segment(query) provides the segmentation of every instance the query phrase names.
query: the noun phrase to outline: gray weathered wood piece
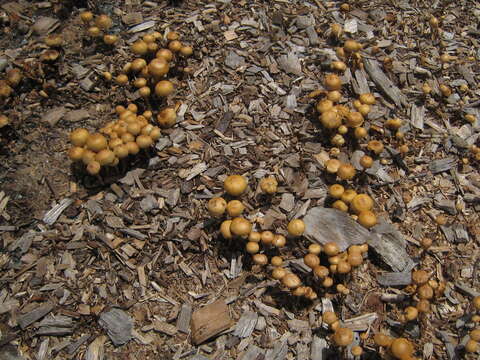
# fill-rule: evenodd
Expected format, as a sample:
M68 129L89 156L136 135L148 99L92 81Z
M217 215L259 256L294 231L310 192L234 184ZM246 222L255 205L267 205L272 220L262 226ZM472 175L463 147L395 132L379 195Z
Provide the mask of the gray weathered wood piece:
M339 247L342 252L350 246L356 244L361 244L366 243L371 236L370 231L360 225L347 214L341 211L335 209L319 207L309 209L303 220L306 226L304 236L311 241L316 243L325 244L329 242L335 242Z
M238 322L233 333L233 335L241 338L245 338L250 336L255 328L258 318L258 314L254 312L250 311L246 311L241 317Z
M364 60L365 69L368 74L374 83L399 107L405 106L408 104L408 100L398 87L389 79L381 69L379 64L376 60L368 59Z
M22 330L23 329L24 329L36 321L40 319L52 311L54 306L52 303L46 303L25 314L18 317L17 321Z

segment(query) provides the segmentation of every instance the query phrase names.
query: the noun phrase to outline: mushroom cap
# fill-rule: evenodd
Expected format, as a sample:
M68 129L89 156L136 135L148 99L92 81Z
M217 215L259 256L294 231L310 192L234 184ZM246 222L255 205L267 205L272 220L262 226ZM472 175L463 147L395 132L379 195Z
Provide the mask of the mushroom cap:
M220 231L222 235L225 239L231 239L232 237L231 231L230 228L232 221L233 220L226 220L222 222L220 226Z
M353 339L353 332L351 329L347 328L338 328L336 332L335 332L333 336L333 340L337 346L346 346L352 343Z
M240 217L237 217L232 220L232 222L230 226L230 230L233 235L242 236L248 236L252 229L252 225L251 222L244 218Z
M227 206L226 200L221 197L215 197L211 199L210 199L208 203L208 209L209 213L213 216L220 216L224 213Z
M174 89L173 83L167 80L161 80L156 84L155 89L155 95L165 97L173 93Z
M350 206L353 211L358 214L363 211L368 211L372 210L374 204L372 199L369 195L365 194L359 194L353 198L351 202Z
M300 278L296 275L292 273L287 273L282 279L282 284L290 289L294 289L300 286L301 284Z
M245 208L244 204L239 200L234 199L234 200L229 201L226 205L226 210L229 216L235 217L241 215Z
M255 242L247 242L246 247L246 251L251 254L256 254L260 250L259 243Z
M305 224L303 220L299 219L294 219L289 222L289 223L287 227L287 230L290 236L300 236L304 233L305 229Z
M304 256L304 264L313 269L314 268L319 265L320 265L320 260L318 256L314 254L309 253Z
M333 256L337 255L340 251L339 246L334 242L329 242L325 244L324 243L323 250L327 256Z
M246 178L240 175L230 175L225 179L224 184L224 188L226 192L230 195L234 196L238 196L240 195L246 190L247 186L247 182Z
M73 131L72 131L70 135L70 139L71 143L75 146L82 146L86 143L89 136L89 133L87 129L82 128L78 128Z
M363 226L367 228L371 228L377 224L377 218L375 214L371 211L367 210L365 211L361 211L358 215L358 222Z
M262 179L259 184L262 191L267 194L272 194L276 193L278 185L278 183L274 176L270 176Z
M390 345L390 350L392 354L392 355L398 359L403 359L412 355L414 349L412 343L405 338L396 338L398 339L394 339Z

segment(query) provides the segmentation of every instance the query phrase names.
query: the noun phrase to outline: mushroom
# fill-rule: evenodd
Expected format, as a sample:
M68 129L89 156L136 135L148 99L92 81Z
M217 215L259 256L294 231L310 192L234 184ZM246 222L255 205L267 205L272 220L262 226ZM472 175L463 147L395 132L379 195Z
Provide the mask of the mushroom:
M6 80L9 85L14 88L18 86L21 81L23 77L21 70L17 68L13 68L9 70L8 70L6 74Z
M329 91L336 90L340 90L342 86L342 84L341 80L338 75L334 74L327 74L325 77L324 82L325 86Z
M341 200L337 200L332 204L332 208L336 209L343 212L347 212L348 210L348 205L344 202Z
M148 46L146 42L142 40L138 40L133 43L132 44L130 48L133 53L142 56L148 53Z
M332 339L337 346L341 346L342 347L347 346L351 344L353 340L353 332L351 329L347 328L338 328L334 334Z
M434 294L433 290L431 286L427 284L424 284L417 289L417 294L420 299L422 299L429 300L433 298Z
M278 248L284 247L286 244L286 240L285 236L284 236L280 234L275 234L272 243L272 245Z
M300 236L304 233L305 229L305 223L300 219L294 219L289 222L289 223L287 227L287 230L290 236L296 237Z
M116 83L119 85L127 85L129 80L127 75L125 74L119 74L115 79Z
M78 146L81 147L85 145L89 137L89 133L87 129L82 128L78 128L71 132L70 136L70 141L74 146Z
M114 35L111 35L107 34L103 36L103 40L106 45L114 45L118 40L118 36Z
M292 273L287 273L281 280L283 285L290 289L294 289L300 286L301 284L301 282L298 276Z
M246 251L250 254L254 254L258 253L260 249L259 244L260 243L254 242L247 242L246 247Z
M96 26L100 28L100 29L107 30L112 26L112 19L108 16L104 14L100 14L95 20L95 22Z
M335 129L339 127L342 123L342 121L340 115L335 111L331 109L322 113L319 118L321 123L325 128L330 129Z
M159 78L165 75L169 72L169 65L167 61L163 58L162 57L158 58L153 58L148 65L148 73L157 78Z
M391 344L393 340L391 337L382 333L376 333L374 336L374 341L378 346L385 347L389 347Z
M225 179L224 184L224 189L229 195L234 196L238 196L240 195L246 190L247 186L247 182L246 178L240 175L230 175Z
M275 267L272 272L272 277L276 280L281 280L286 274L287 276L287 272L284 268L276 267Z
M305 264L306 265L312 269L319 265L320 265L320 260L318 256L314 254L308 253L310 254L306 254L303 259Z
M155 56L157 57L155 58L161 58L168 62L170 62L173 58L173 54L171 50L167 49L162 49L158 50Z
M321 252L321 245L314 243L312 244L310 244L308 248L308 252L311 254L317 255L318 256Z
M368 211L372 210L374 204L372 199L369 195L365 194L359 194L353 198L350 204L350 207L354 213L358 214L363 211Z
M85 149L82 149L84 148L77 146L73 146L75 147L70 148L68 152L68 155L71 160L76 162L78 161L82 161L83 156ZM0 129L1 127L1 121L0 123Z
M341 196L340 199L347 204L350 204L353 199L357 194L355 190L351 189L348 189L344 191Z
M412 279L413 283L417 285L421 285L425 284L429 281L430 277L430 276L427 271L423 270L417 270L412 272Z
M376 100L373 94L371 93L364 93L359 96L359 99L362 104L370 105L374 105L376 102Z
M156 84L155 89L155 94L158 96L165 97L173 93L174 89L173 83L167 80L161 80Z
M87 172L91 175L98 175L101 169L101 165L96 161L90 161L87 166Z
M416 307L410 306L409 306L405 308L403 315L404 320L407 321L412 321L418 318L418 311Z
M263 192L270 195L277 193L278 183L274 176L264 177L260 182L260 187Z
M270 261L273 266L278 267L282 265L283 263L283 259L279 256L273 256Z
M157 115L157 123L163 128L169 128L176 124L176 116L177 118L176 112L174 108L169 107L164 109Z
M323 113L327 111L332 110L334 106L333 101L332 101L328 99L321 99L316 105L316 109L319 113Z
M216 217L219 216L223 215L227 207L227 204L225 200L221 197L215 197L211 199L210 199L208 203L208 210L211 215Z
M335 242L328 242L323 246L323 250L327 256L333 256L337 255L340 251L339 247L338 246Z
M110 150L106 148L101 150L96 154L95 159L99 164L103 166L112 164L113 163L115 158L115 154Z
M175 52L179 52L183 46L181 42L177 40L174 40L169 42L168 47L171 51L175 53Z
M252 225L251 222L241 217L237 217L232 220L230 227L231 234L234 235L243 237L248 236L252 229Z
M226 210L229 216L234 217L240 216L244 210L246 208L245 207L241 201L237 200L230 200L226 205Z
M398 339L394 339L390 345L390 351L395 358L400 359L405 359L409 357L413 354L413 346L410 341L409 341L405 338L396 338Z
M89 11L85 11L80 13L80 18L82 22L87 23L93 20L93 13Z
M230 229L232 221L233 220L226 220L222 222L220 226L220 232L225 239L230 239L232 238L232 234Z
M373 212L369 210L364 210L366 211L361 211L358 215L358 223L366 228L370 228L376 225L377 224L377 220L376 216Z
M264 254L257 254L253 255L253 260L255 264L260 265L267 265L268 263L268 259L266 255Z
M261 242L266 246L268 246L272 244L275 236L271 231L263 231L261 234Z
M350 180L354 178L356 174L356 171L352 164L341 164L338 169L337 174L338 177L343 180Z
M187 57L191 56L193 53L193 48L190 46L182 46L179 51L179 52L182 56Z
M319 265L313 268L313 270L314 274L321 279L322 279L326 278L329 274L329 269L326 267L322 265Z
M345 190L343 186L340 184L334 184L329 187L329 195L335 198L339 199L343 194Z
M370 156L366 155L365 155L361 157L359 162L362 167L366 169L371 167L373 164L373 160Z
M328 173L333 173L331 174L337 173L338 170L341 164L341 162L337 159L329 159L325 164L325 168Z
M261 234L259 232L253 231L249 233L248 240L248 241L255 242L260 242L261 240ZM228 208L228 203L227 206Z

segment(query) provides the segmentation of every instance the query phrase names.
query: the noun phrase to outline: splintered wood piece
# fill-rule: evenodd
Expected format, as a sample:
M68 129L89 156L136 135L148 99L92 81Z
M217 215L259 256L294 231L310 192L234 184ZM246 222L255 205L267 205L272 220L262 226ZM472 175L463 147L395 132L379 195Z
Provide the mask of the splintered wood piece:
M191 326L193 343L198 345L227 329L231 326L232 320L230 317L228 306L221 300L220 300L196 310L192 315Z
M364 62L366 72L367 72L372 80L397 106L405 106L408 104L408 100L398 87L389 79L381 69L379 63L375 60L365 59Z
M154 329L155 331L163 333L168 335L171 336L175 335L177 332L177 328L173 325L167 323L163 321L157 320L156 319L153 323Z
M46 303L25 314L18 317L17 321L22 330L23 329L24 329L36 321L40 319L52 311L54 307L52 303Z
M192 305L188 303L183 303L185 304L182 304L180 312L178 316L176 325L179 332L188 333L190 329L190 327L189 326L192 314Z
M245 338L250 336L255 328L258 318L258 314L254 312L248 311L241 316L241 317L236 326L235 330L233 334L234 335L241 338Z

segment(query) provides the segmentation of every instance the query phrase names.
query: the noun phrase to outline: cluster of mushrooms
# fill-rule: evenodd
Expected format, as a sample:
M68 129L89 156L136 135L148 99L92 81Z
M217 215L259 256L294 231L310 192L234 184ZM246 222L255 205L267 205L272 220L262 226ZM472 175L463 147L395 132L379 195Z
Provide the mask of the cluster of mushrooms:
M110 46L114 45L118 42L119 38L117 35L112 34L108 34L107 31L112 27L113 23L112 19L108 15L102 14L95 16L91 11L85 11L80 14L80 18L83 23L88 27L87 31L88 35L94 38L101 38L105 44Z
M68 156L72 161L83 163L86 167L87 172L91 175L98 175L103 167L114 167L120 164L126 157L138 154L141 150L151 147L154 142L160 138L161 134L160 128L153 125L149 122L153 116L151 111L146 111L139 115L137 114L138 108L135 104L129 104L127 108L118 105L116 109L119 119L108 123L97 132L91 134L86 128L78 128L71 132L70 139L72 146L68 152Z
M368 251L368 245L366 244L350 246L346 251L341 252L338 246L335 242L329 242L322 246L318 244L311 244L308 248L308 253L304 257L304 263L313 270L312 271L316 278L320 280L322 287L329 288L334 285L334 276L338 276L341 280L341 277L351 272L354 267L360 266L363 262L363 258ZM340 283L336 285L336 290L341 294L347 295L349 293L349 289L344 285ZM321 260L322 260L321 253L325 254L325 257L329 267L322 265Z
M158 32L144 35L143 38L136 41L130 46L131 51L138 57L127 63L123 68L122 73L115 77L115 82L120 85L126 85L130 83L137 89L140 96L144 98L148 98L153 94L160 98L166 97L174 92L174 84L167 77L169 72L180 58L185 58L191 56L193 52L193 47L184 45L180 41L180 36L177 32L171 31L166 36L167 43L165 48L161 48L157 41L162 39L163 36ZM104 77L108 80L112 78L110 73L104 73Z
M87 129L81 128L74 130L69 137L73 147L67 152L72 161L83 163L86 167L87 172L92 175L98 175L103 167L113 167L124 164L127 157L136 155L144 149L150 148L161 135L161 128L169 128L175 125L179 103L174 106L165 106L156 115L149 109L138 115L138 105L130 104L126 107L119 105L115 109L119 120L111 121L95 133L89 133ZM178 33L171 31L166 34L167 48L161 48L158 42L163 39L163 35L156 31L145 35L131 44L130 49L136 57L124 66L121 73L115 78L115 82L120 85L126 85L131 81L138 90L139 95L144 98L148 109L152 107L148 99L153 93L157 96L164 99L175 91L173 83L166 78L176 59L190 56L193 52L192 47L182 44ZM112 18L104 14L95 16L89 10L80 14L81 21L88 26L88 34L93 37L102 37L105 44L112 46L119 40L118 36L106 33L113 25ZM111 72L103 72L104 78L109 81L113 79ZM50 46L61 44L58 42Z
M336 200L332 203L332 207L338 210L345 212L352 211L352 217L359 222L358 223L367 228L370 228L376 225L377 221L376 214L372 211L374 204L373 200L368 194L357 194L354 189L345 189L343 185L337 183L329 186L329 196Z
M334 344L339 347L342 348L346 347L352 344L354 337L354 333L350 328L342 327L340 326L340 322L336 314L332 311L325 311L322 315L322 322L328 326L333 332L331 339ZM350 348L351 354L355 357L360 357L363 353L363 349L360 345L355 345Z
M246 190L248 185L247 179L241 175L230 175L224 181L224 189L227 195L233 198L227 202L223 197L214 197L209 200L207 207L210 214L215 217L223 217L225 214L232 218L222 221L220 228L220 233L226 240L235 239L245 240L245 251L252 255L253 262L258 265L265 266L270 263L273 267L272 276L274 279L279 280L284 287L288 289L296 296L303 296L312 300L318 298L315 292L310 286L303 286L299 277L283 267L284 261L280 255L275 255L268 259L267 250L270 254L273 249L278 250L286 246L287 241L287 237L281 234L276 234L271 231L266 231L258 232L253 230L253 224L242 215L245 209L244 205L237 197L241 196ZM277 191L278 183L274 176L271 176L261 179L259 186L262 192L268 195L274 195ZM300 219L294 219L289 222L287 228L288 236L293 238L301 236L305 229L305 223Z
M6 73L5 79L0 79L0 99L4 99L10 97L13 93L15 88L19 85L23 78L23 75L20 69L16 68L10 68Z

